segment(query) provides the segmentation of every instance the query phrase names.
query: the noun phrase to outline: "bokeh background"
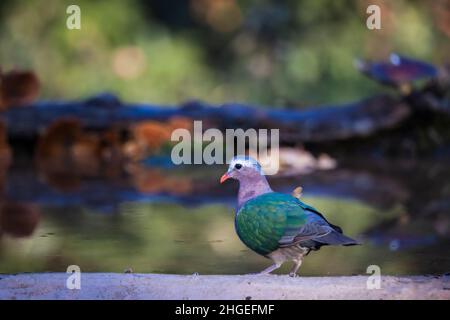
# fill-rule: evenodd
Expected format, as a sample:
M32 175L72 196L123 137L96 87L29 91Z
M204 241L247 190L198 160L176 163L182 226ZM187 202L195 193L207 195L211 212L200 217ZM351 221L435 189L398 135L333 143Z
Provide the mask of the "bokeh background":
M382 93L400 94L365 77L354 67L355 59L385 60L392 51L440 66L449 62L450 42L450 3L444 0L424 1L247 0L135 0L71 1L49 0L1 0L0 5L0 66L4 72L14 69L33 71L41 82L39 100L60 101L80 100L104 92L112 92L124 102L172 106L196 99L215 104L237 102L275 108L298 108L345 104ZM233 216L237 184L219 185L218 180L226 166L171 166L166 156L171 146L166 144L173 128L192 125L184 119L172 119L167 122L152 121L130 129L131 140L119 146L116 131L85 132L78 121L57 121L41 132L35 141L11 141L6 132L14 123L0 126L0 273L65 271L68 265L78 264L82 271L105 272L141 272L227 274L257 272L270 262L245 248L234 232ZM301 141L284 149L284 155L295 168L293 173L270 178L276 190L289 193L299 185L304 187L303 200L315 207L350 236L364 239L364 246L348 248L324 248L308 257L300 270L303 275L340 275L365 274L368 264L380 265L383 274L443 274L450 269L450 171L447 158L425 160L418 158L388 159L378 152L377 159L334 159L326 155L313 155L302 148ZM141 152L130 161L115 160L114 154L123 147L135 148L141 141L154 158L143 159ZM366 26L366 8L370 3L381 6L382 30L368 30ZM81 30L67 30L66 7L77 3L81 9ZM440 141L436 131L430 130L433 141ZM429 133L427 126L420 134L421 139Z
M353 66L354 58L384 59L393 51L438 64L443 63L449 52L450 20L447 7L449 1L368 1L296 0L274 1L203 0L57 1L3 0L0 5L0 59L2 68L7 70L13 67L30 68L38 74L43 84L42 99L76 99L105 91L112 91L128 102L149 102L159 104L175 104L196 98L212 103L239 101L260 105L283 106L298 106L348 102L380 91L380 87L361 76ZM382 11L382 30L368 30L366 26L366 9L369 4L378 4ZM66 28L66 7L72 3L80 5L82 29L70 31Z

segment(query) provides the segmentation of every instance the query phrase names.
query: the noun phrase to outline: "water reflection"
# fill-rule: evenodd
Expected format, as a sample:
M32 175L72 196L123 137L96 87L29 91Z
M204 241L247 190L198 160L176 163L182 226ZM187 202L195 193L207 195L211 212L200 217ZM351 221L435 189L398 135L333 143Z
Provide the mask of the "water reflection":
M29 204L24 204L12 202L4 202L0 204L0 235L8 235L17 238L31 236L36 228L41 218L40 210L35 205Z
M261 269L267 264L266 260L249 251L239 240L234 231L233 216L236 185L231 183L220 187L217 181L223 167L199 166L166 168L137 164L127 168L125 173L113 176L98 171L88 177L79 175L69 170L60 170L60 180L78 178L77 188L71 188L42 179L42 173L31 166L22 166L19 160L9 170L3 181L5 186L0 207L0 273L44 271L64 271L69 264L79 264L84 271L120 272L131 269L135 272L146 272L218 274L246 273ZM365 246L346 248L324 248L318 253L311 254L301 273L305 275L363 274L369 264L379 264L385 274L445 273L449 271L450 228L448 199L450 190L448 167L435 163L431 165L400 165L396 163L364 163L343 163L336 169L329 171L318 171L300 176L271 177L271 183L275 190L290 192L298 185L304 186L304 200L324 212L330 221L342 226L347 234L364 239Z

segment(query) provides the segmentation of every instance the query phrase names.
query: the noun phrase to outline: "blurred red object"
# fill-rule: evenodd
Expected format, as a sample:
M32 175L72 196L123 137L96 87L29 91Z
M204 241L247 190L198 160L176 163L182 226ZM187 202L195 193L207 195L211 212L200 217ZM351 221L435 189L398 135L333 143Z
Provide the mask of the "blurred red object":
M0 110L4 110L8 108L28 105L35 101L39 94L40 90L40 83L38 77L31 71L27 71L13 70L3 74L0 69Z
M38 224L41 216L39 210L35 206L28 204L23 204L12 202L6 202L0 205L0 233L4 233L10 235L14 237L26 237L32 235Z

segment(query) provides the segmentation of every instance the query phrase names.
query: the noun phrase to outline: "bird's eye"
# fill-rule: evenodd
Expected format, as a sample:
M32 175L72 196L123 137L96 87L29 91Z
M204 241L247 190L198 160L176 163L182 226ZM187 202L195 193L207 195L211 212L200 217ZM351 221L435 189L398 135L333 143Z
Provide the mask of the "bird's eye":
M242 164L239 164L239 163L234 166L237 170L238 170L242 168Z

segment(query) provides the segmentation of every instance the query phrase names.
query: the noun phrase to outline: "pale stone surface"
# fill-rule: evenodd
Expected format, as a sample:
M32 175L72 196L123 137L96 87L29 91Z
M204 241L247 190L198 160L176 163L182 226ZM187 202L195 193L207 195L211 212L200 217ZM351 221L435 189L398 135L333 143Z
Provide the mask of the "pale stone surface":
M411 276L405 277L383 276L380 289L368 290L366 284L368 276L335 277L303 277L291 278L287 276L273 275L262 276L244 275L179 275L145 274L89 273L81 273L81 290L70 290L66 288L66 280L69 275L64 273L45 273L31 274L0 275L0 299L232 299L241 300L250 299L254 300L259 299L450 299L450 276Z

